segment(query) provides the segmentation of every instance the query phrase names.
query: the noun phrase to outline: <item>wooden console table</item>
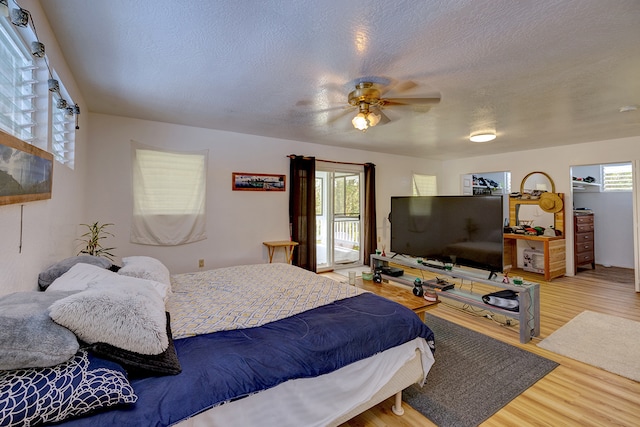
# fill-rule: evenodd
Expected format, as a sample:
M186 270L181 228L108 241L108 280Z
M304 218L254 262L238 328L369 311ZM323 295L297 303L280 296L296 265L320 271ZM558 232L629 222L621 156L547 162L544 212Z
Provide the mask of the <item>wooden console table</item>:
M544 278L547 282L554 278L564 276L566 272L566 256L565 239L561 236L541 236L504 233L504 264L511 264L513 268L517 268L518 264L517 249L517 240L543 242L544 269Z
M276 248L283 247L285 251L286 261L290 264L292 263L292 259L294 250L298 243L293 241L269 241L267 242L263 242L263 245L267 246L269 258L269 263L272 263L273 256L275 252Z
M540 334L540 284L529 282L518 285L507 283L502 283L500 279L488 279L480 277L472 271L455 267L450 271L430 267L426 265L417 263L415 258L392 258L379 255L371 255L370 261L372 269L378 268L389 265L390 263L418 270L423 270L442 276L448 276L453 281L460 281L465 280L482 284L499 289L509 289L518 293L519 311L515 312L498 307L485 304L482 299L482 294L476 293L471 290L463 290L458 287L445 291L440 291L438 295L442 298L447 298L509 317L517 319L519 323L519 336L521 344L529 342L531 338ZM407 274L397 277L382 274L383 279L411 287L416 277Z
M357 277L355 286L371 292L385 298L396 302L410 309L416 313L423 322L425 321L424 313L428 310L435 307L440 301L428 301L421 297L414 295L412 291L405 286L400 284L396 285L391 282L385 283L376 283L370 280L363 280Z

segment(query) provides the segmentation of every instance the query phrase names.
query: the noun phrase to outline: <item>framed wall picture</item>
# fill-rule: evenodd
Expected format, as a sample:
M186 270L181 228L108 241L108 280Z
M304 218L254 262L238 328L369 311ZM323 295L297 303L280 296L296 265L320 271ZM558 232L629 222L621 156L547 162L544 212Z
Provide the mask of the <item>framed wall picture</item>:
M14 204L47 199L51 199L53 172L53 155L39 148L29 144L4 132L0 131L0 205Z
M232 172L232 190L237 191L286 191L286 175L270 174L247 173L239 172Z

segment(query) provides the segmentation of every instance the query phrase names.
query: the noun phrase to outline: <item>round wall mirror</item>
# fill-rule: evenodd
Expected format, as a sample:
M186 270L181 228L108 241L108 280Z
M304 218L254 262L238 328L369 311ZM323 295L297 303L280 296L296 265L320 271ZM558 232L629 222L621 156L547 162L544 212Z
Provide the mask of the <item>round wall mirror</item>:
M544 191L555 193L555 185L551 177L547 174L543 172L536 171L528 174L522 179L520 190L521 194L530 193L535 190Z
M525 195L530 195L533 191L555 193L555 185L551 177L544 172L536 171L528 174L523 178L520 188L520 193L524 196L521 204L519 199L510 201L514 208L511 212L510 222L519 225L540 226L546 229L552 225L558 230L563 231L563 220L561 216L543 210L538 203L540 195L529 198Z

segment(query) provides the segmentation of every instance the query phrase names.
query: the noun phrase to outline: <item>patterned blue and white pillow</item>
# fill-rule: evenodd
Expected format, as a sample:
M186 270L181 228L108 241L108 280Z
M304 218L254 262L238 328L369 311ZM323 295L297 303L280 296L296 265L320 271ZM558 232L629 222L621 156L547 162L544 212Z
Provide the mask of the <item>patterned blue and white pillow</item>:
M60 421L98 409L120 404L136 403L137 398L121 367L115 363L93 357L85 350L80 350L70 361L47 368L34 368L0 371L0 426L28 426L48 422Z

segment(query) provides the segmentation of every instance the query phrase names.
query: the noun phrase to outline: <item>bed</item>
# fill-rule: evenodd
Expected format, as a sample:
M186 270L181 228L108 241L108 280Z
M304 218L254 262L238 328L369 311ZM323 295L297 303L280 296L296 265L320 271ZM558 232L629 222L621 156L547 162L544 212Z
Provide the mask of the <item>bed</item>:
M434 340L432 331L409 309L373 294L287 264L246 265L168 276L158 261L144 256L123 259L124 267L115 274L103 266L73 266L51 283L44 293L61 298L45 304L55 326L63 326L79 337L79 353L91 363L105 364L117 362L112 368L126 374L119 391L125 398L83 415L74 412L58 425L69 427L93 426L221 426L236 425L321 426L338 425L389 397L396 395L395 413L402 414L400 391L414 383L423 384L433 362ZM133 288L153 289L155 302L162 305L162 314L156 307L155 328L138 337L133 346L146 345L142 354L136 351L133 363L125 341L102 342L102 335L89 336L76 328L77 309L66 311L69 299L91 315L105 304L101 294L100 307L87 302L87 293L100 291L101 286L113 293L115 289L127 304L136 299L129 294ZM165 328L167 343L159 354L152 347L163 338L161 327ZM129 283L133 278L154 283L151 287L139 282ZM100 326L116 316L107 312ZM137 325L139 318L131 318L124 326ZM160 368L158 372L149 371L149 364ZM30 370L53 369L64 364ZM130 268L141 260L144 267ZM0 386L0 416L3 411ZM159 276L154 270L157 266L163 271ZM65 314L72 318L65 323Z

